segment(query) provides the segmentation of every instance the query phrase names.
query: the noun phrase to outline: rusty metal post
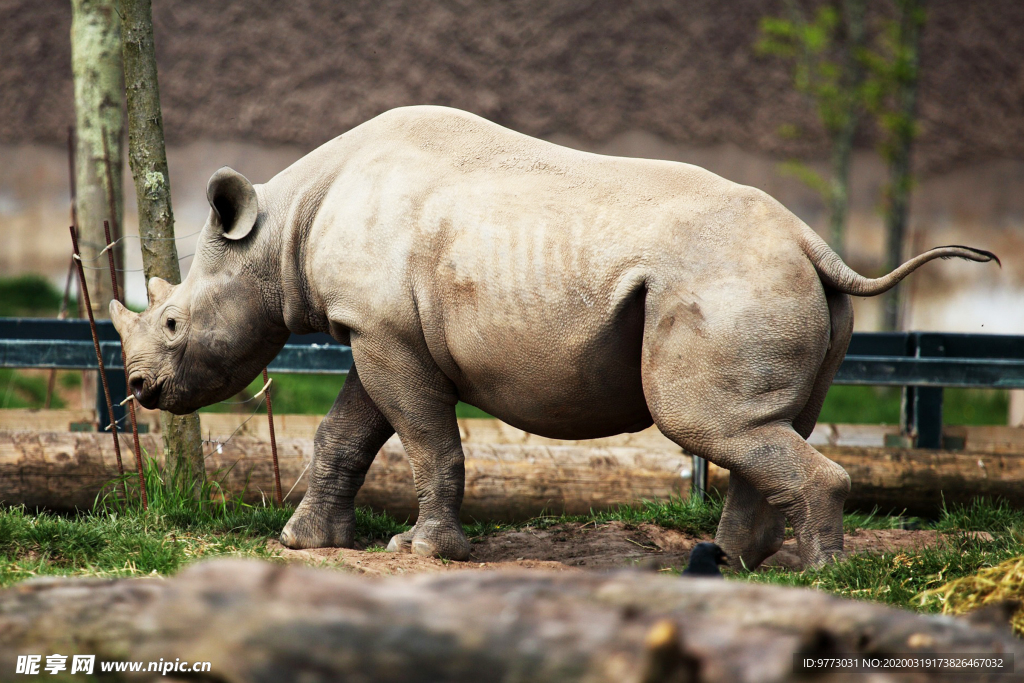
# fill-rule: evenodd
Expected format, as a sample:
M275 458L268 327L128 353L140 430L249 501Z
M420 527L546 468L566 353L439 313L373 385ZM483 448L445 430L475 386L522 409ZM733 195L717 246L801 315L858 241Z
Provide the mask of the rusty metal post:
M137 422L134 397L129 394L128 407L132 429L142 505L144 510L148 509L148 499L144 476ZM111 233L108 221L104 221L104 227L108 260L110 269L113 298L122 303L120 295L112 249ZM123 341L121 347L122 363L124 370L126 386L128 386L128 373ZM111 192L110 199L112 205L115 200ZM109 177L110 167L108 162L107 171ZM113 412L110 416L113 420ZM112 411L111 406L107 409Z
M113 421L113 407L106 379L104 364L96 326L89 298L88 289L80 254L79 246L75 226L71 225L70 230L73 246L74 259L77 266L81 291L88 317L96 354L100 377L105 396L108 412L112 420L110 427L114 442L114 446L123 495L126 503L128 499L124 476L124 472L119 443L116 421Z
M265 387L269 427L275 483L275 498L278 505L282 505L282 490L281 486L276 441L275 431L272 408L271 391L269 384L268 370L264 368L263 376Z

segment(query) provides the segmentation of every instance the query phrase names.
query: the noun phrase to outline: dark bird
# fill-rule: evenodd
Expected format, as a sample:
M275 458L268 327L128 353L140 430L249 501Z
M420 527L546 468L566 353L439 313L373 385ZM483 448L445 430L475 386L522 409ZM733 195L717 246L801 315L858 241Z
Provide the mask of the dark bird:
M682 573L687 576L722 577L719 567L728 563L728 556L717 544L709 542L703 542L696 545L690 552L688 565Z

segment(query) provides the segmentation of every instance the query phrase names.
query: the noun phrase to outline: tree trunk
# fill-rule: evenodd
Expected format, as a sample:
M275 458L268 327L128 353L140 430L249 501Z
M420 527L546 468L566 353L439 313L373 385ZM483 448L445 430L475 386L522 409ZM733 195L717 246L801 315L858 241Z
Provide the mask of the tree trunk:
M910 199L913 182L911 165L912 145L916 132L916 109L919 67L919 39L924 20L923 0L898 0L899 22L896 44L895 85L896 108L888 151L889 180L885 200L885 222L887 233L887 269L891 271L902 262L908 221ZM898 285L885 295L883 330L901 330L904 325L904 285Z
M103 221L109 219L112 225L121 225L123 206L122 170L122 146L124 125L122 112L123 80L120 33L120 20L116 11L116 0L72 0L71 44L76 116L75 157L75 208L81 250L92 303L94 318L107 318L112 291L105 257L98 257L105 244ZM82 390L84 408L95 409L98 377L96 372L85 372ZM105 150L109 150L111 188L107 181ZM116 250L118 267L123 268L122 251ZM114 216L110 210L111 192L114 199Z
M175 243L168 170L165 151L162 118L160 105L150 0L121 0L122 39L129 122L129 155L139 208L139 226L145 278L159 277L173 284L180 284L181 278ZM189 473L195 495L199 495L206 478L199 421L195 413L180 417L164 411L161 416L165 453L180 471Z
M218 560L194 565L173 578L95 579L51 579L25 582L0 593L0 670L14 673L18 655L41 654L40 674L51 653L94 654L94 674L106 661L142 662L143 680L185 680L218 681L362 681L416 683L475 681L483 683L721 683L741 681L963 681L963 669L913 670L909 666L872 675L796 670L805 657L926 658L963 656L1001 659L1010 671L1024 659L1024 645L1005 628L1005 611L968 619L914 613L864 601L843 599L815 590L631 572L618 573L450 571L435 575L397 576L374 580L325 569L237 560ZM209 669L178 674L175 667L209 661ZM972 670L970 680L1008 680Z
M860 118L860 91L863 80L863 71L860 60L860 53L865 43L865 0L844 0L842 14L846 33L843 43L843 87L845 94L846 110L842 123L831 137L831 169L829 205L831 246L841 258L845 256L845 235L848 218L849 186L849 175L854 140Z

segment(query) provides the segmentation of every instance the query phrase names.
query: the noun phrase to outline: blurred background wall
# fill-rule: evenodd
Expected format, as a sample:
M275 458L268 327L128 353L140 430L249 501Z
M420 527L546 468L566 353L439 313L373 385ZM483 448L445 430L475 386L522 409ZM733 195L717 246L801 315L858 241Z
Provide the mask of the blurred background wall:
M736 0L678 2L602 0L448 1L443 2L294 0L288 3L259 0L223 2L160 0L153 7L163 109L178 236L191 235L206 218L205 184L212 171L227 164L261 183L316 146L390 107L427 103L461 107L519 131L573 147L605 153L687 161L771 193L818 231L825 228L826 208L817 194L779 171L778 162L795 157L823 167L827 144L811 103L793 88L790 66L755 51L761 17L783 14L783 3ZM921 41L920 130L913 157L916 175L907 252L960 242L999 253L1005 268L947 261L929 266L911 278L907 328L956 331L1024 333L1024 9L1020 0L990 0L978 3L931 0ZM62 287L69 253L66 132L74 117L69 44L70 6L61 0L0 0L0 277L36 271ZM884 263L884 233L879 209L886 168L874 150L875 132L867 126L855 142L846 260L865 275L880 274ZM857 303L857 330L877 329L881 315L875 299ZM126 172L126 233L135 232L134 192ZM145 303L141 273L128 273L129 300ZM183 270L188 270L195 236L179 241ZM126 269L142 268L136 241L126 251Z

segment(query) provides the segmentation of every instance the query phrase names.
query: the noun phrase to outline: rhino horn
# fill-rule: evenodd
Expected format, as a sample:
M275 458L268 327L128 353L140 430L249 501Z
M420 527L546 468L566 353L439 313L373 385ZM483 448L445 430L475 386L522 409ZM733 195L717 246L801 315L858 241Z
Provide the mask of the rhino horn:
M223 167L214 173L208 182L207 197L212 209L211 225L221 228L223 236L231 240L239 240L247 236L255 224L258 213L258 204L256 192L250 181L238 172L228 167Z
M109 309L110 317L117 332L123 338L133 330L137 324L140 316L128 309L116 299L110 302Z

